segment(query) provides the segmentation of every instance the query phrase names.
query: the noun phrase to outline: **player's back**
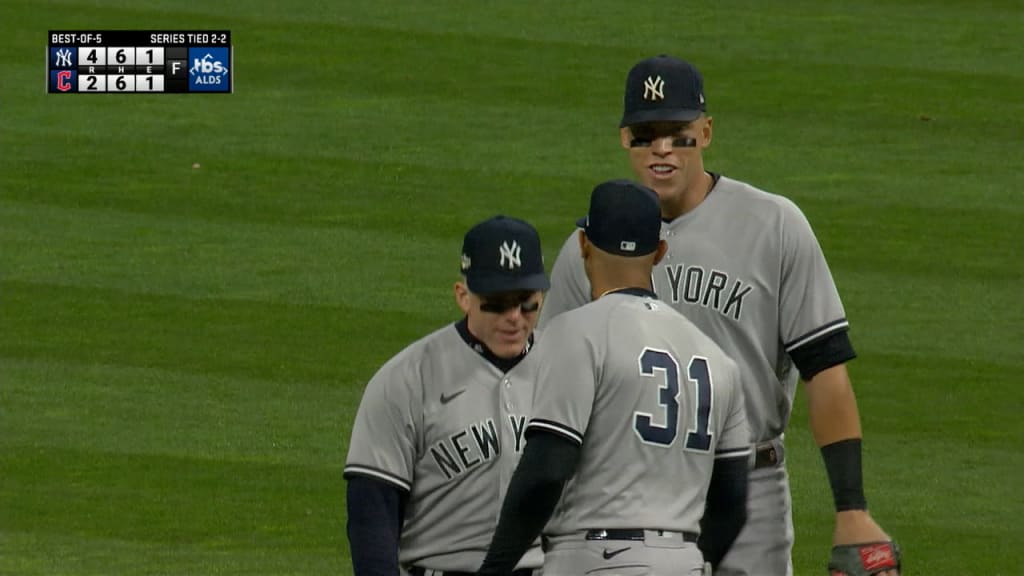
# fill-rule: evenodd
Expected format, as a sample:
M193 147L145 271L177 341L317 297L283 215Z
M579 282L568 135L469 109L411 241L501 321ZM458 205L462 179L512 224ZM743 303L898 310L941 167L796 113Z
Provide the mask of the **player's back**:
M583 440L581 458L575 477L566 485L562 501L546 532L553 534L600 528L639 528L697 532L716 455L746 453L750 448L737 367L714 342L670 306L643 292L631 290L609 294L583 307L564 314L552 322L541 346L583 338L581 362L594 363L591 413L578 415ZM545 420L546 405L535 405L535 419ZM554 386L587 387L583 382L553 382ZM552 406L552 418L557 421L557 407ZM589 390L579 395L583 398L590 396Z

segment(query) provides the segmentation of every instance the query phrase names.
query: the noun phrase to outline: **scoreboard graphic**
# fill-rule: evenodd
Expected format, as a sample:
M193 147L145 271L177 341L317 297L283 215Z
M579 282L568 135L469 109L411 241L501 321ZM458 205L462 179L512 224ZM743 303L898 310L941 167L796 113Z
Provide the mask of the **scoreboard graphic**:
M47 93L173 93L226 94L233 92L233 55L230 30L172 31L135 30L89 31L49 31L47 54Z

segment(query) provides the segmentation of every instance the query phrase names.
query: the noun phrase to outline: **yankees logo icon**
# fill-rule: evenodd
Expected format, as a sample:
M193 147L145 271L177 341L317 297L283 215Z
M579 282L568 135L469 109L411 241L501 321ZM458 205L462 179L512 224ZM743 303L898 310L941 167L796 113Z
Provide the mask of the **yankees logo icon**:
M507 267L509 270L521 267L520 251L520 247L514 239L511 243L507 242L503 242L499 249L500 257L500 267Z
M644 83L644 99L653 101L664 100L664 82L661 76L654 78L649 76Z

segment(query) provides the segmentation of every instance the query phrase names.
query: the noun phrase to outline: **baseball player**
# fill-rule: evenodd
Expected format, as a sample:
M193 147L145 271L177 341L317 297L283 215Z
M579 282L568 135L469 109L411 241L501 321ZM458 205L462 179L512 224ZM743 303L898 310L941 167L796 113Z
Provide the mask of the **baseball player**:
M456 576L474 571L480 565L497 521L501 499L522 451L525 424L531 405L536 369L530 351L543 293L548 287L537 230L522 220L498 215L471 228L464 237L461 262L462 279L454 284L454 296L465 317L420 339L389 360L367 384L354 424L344 475L347 480L348 535L355 576ZM539 546L522 557L516 576L527 576L543 562Z
M717 342L740 366L755 453L751 474L747 524L717 571L716 575L790 575L793 535L790 494L785 466L783 433L789 419L798 377L806 383L812 433L820 448L834 496L836 514L831 567L845 574L898 574L901 556L895 544L869 514L862 484L860 419L845 363L855 357L844 310L823 253L805 216L792 201L705 169L702 154L712 141L712 118L707 114L702 75L690 63L665 55L642 60L627 73L620 138L637 178L659 195L667 253L652 273L655 292ZM551 272L552 283L540 321L541 326L559 314L587 303L592 293L579 258L580 249L574 233L565 243Z
M660 301L650 289L651 268L663 255L667 244L659 239L660 211L656 193L630 181L612 181L599 184L592 192L589 212L577 241L594 301L551 321L536 349L539 371L524 455L511 481L491 547L479 574L505 575L544 528L544 575L605 574L701 575L705 571L705 559L716 565L737 535L745 520L748 465L751 449L738 368L717 345L674 309ZM700 528L706 500L713 521Z

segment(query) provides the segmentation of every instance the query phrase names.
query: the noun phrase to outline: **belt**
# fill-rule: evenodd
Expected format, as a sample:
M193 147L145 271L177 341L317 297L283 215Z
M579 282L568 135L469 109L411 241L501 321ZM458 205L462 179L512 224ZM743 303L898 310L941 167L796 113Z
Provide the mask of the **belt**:
M769 441L757 445L755 451L755 456L754 469L773 467L779 464L782 460L780 452L773 441Z
M645 529L597 529L586 531L585 540L620 540L641 541L645 540ZM657 532L661 535L681 534L684 542L696 543L698 539L698 534L691 532L679 532L659 530L651 530L650 531Z
M446 571L426 569L415 565L407 570L410 576L475 576L475 572ZM514 570L511 574L513 576L533 576L533 569L525 569Z

